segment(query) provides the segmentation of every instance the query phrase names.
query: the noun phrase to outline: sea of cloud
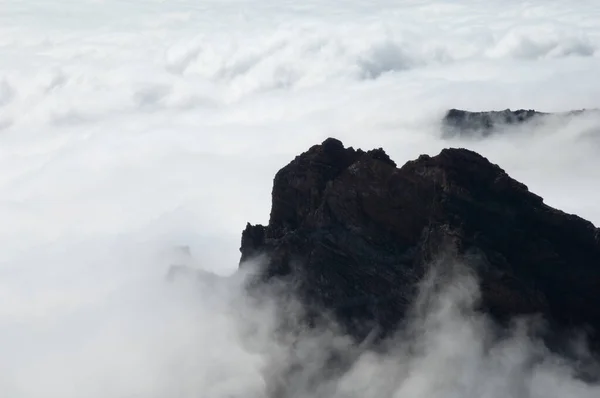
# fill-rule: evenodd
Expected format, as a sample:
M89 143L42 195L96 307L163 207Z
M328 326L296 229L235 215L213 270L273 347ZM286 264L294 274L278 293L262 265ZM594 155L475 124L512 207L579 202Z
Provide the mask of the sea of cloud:
M268 219L272 178L278 169L312 145L331 135L356 148L382 147L400 164L423 153L435 154L448 145L476 149L553 205L600 224L600 120L594 116L510 131L484 139L442 140L439 123L447 108L476 110L530 108L548 112L600 107L600 3L590 0L565 1L467 0L282 1L266 0L56 0L0 0L0 325L0 395L14 398L259 397L269 395L281 363L289 363L290 344L273 340L274 316L271 306L256 308L241 297L237 279L218 288L165 283L165 274L176 256L172 247L190 246L192 266L226 276L238 269L240 233L246 222L263 223ZM311 378L320 372L319 347L344 347L344 339L327 331L299 339L305 371L299 372L284 396L394 397L593 397L600 391L570 376L569 367L543 353L541 365L529 366L541 348L521 336L489 346L485 319L457 314L453 306L472 299L476 288L457 282L415 325L433 322L421 340L399 345L388 354L360 353L348 373L311 388Z

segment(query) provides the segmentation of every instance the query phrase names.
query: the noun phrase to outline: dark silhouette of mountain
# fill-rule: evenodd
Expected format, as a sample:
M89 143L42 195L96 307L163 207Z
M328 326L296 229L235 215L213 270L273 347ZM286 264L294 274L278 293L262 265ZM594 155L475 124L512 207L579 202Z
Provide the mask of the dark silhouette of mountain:
M276 174L272 192L272 207L268 225L247 225L241 237L241 263L262 255L267 257L254 287L273 280L282 280L316 313L329 310L346 330L358 339L363 339L371 330L379 330L383 336L393 332L404 319L417 291L417 285L433 262L447 259L459 260L477 274L482 294L477 308L501 322L518 315L541 314L558 330L577 328L598 330L600 326L600 230L589 221L547 206L540 197L481 155L466 149L445 149L435 157L423 155L399 168L381 148L367 151L345 147L339 140L330 138L298 156Z
M450 109L443 118L442 123L442 133L445 138L449 138L459 136L473 136L475 135L488 136L506 127L521 125L527 123L540 123L552 117L559 120L568 121L574 117L586 114L591 114L600 115L600 110L595 109L589 110L577 110L560 113L550 113L521 109L513 111L509 109L498 111L474 112L456 109Z

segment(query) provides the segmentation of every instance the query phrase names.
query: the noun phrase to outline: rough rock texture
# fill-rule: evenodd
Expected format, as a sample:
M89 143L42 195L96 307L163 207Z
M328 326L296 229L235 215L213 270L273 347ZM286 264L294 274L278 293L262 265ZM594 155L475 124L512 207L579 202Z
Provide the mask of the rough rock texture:
M484 136L490 135L504 127L519 125L526 123L534 123L546 120L550 117L562 118L566 120L570 118L584 114L600 114L600 110L577 110L561 113L548 113L531 110L527 110L521 109L513 111L509 109L499 111L473 112L456 109L450 109L443 118L442 123L443 135L447 138L458 136L470 136L478 134Z
M242 235L242 262L261 254L269 255L261 278L289 277L307 304L331 310L349 331L359 337L376 326L385 331L392 331L402 319L415 293L415 283L423 277L428 264L439 255L449 253L464 259L479 275L482 292L481 308L499 319L506 319L514 315L540 313L560 326L600 327L600 230L586 220L549 207L523 184L513 179L498 166L476 153L465 149L446 149L434 157L423 155L399 168L380 148L367 152L344 147L340 141L330 138L299 156L278 172L274 180L270 220L267 226L248 224Z

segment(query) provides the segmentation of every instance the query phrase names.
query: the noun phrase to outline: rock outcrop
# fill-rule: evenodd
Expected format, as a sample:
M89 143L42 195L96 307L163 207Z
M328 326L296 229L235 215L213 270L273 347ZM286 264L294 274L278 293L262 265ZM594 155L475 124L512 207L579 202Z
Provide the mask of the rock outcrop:
M567 121L571 118L585 114L591 114L600 115L600 110L576 110L560 113L550 113L521 109L513 111L509 109L498 111L474 112L456 109L450 109L445 115L442 121L442 133L445 138L450 138L458 136L488 136L504 128L529 123L537 123L545 121L552 117L563 121Z
M435 157L423 155L399 168L381 148L366 152L344 147L340 141L330 138L297 157L276 174L272 193L272 208L268 225L247 225L242 235L242 262L264 254L267 260L260 276L262 281L274 278L287 278L308 306L330 310L352 335L362 337L375 327L384 332L393 331L402 320L416 292L416 286L433 260L445 255L460 259L477 272L481 287L480 308L502 321L516 315L541 313L552 323L564 327L585 327L595 329L600 328L600 231L590 222L547 206L540 197L485 158L467 149L445 149Z

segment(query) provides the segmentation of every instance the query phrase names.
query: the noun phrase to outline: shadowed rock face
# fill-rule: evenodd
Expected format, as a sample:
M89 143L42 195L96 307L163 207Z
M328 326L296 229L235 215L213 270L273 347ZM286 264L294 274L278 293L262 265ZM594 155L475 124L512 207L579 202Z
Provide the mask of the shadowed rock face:
M297 157L276 174L274 181L270 219L267 226L248 224L242 235L242 262L265 253L268 259L261 275L262 279L288 278L294 289L309 307L331 310L350 333L361 339L374 326L385 332L393 331L402 320L416 292L416 283L423 277L431 261L443 255L461 259L479 275L482 293L480 308L501 320L517 315L540 313L558 326L600 326L600 231L591 222L549 207L523 184L513 179L498 166L476 153L465 149L446 149L434 157L423 155L399 168L381 149L366 152L344 147L340 141L330 138Z
M442 123L443 137L448 138L459 136L471 136L475 135L488 136L501 129L507 127L521 125L527 123L536 123L544 121L550 117L561 118L565 120L585 114L600 114L600 110L577 110L561 113L548 113L521 109L513 111L509 109L499 111L473 112L456 109L450 109L443 118Z

